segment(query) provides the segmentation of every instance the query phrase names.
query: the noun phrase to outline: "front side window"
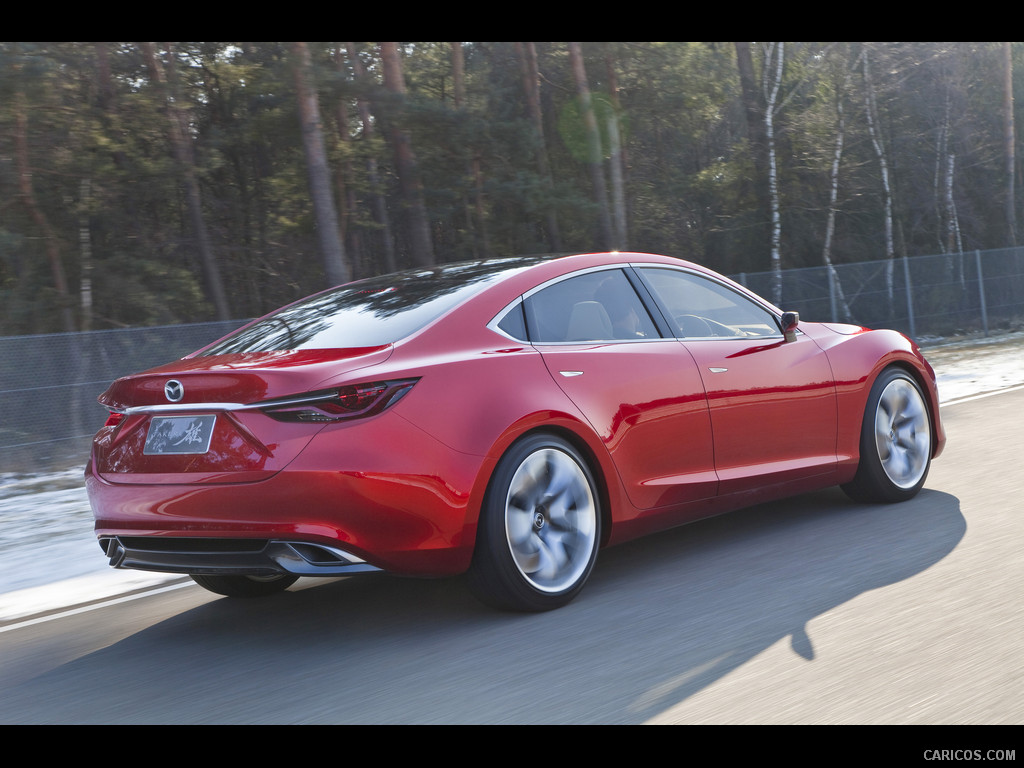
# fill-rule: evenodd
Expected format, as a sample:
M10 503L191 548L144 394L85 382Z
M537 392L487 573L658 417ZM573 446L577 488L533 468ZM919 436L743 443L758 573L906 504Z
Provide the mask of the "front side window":
M524 305L527 328L531 341L542 343L580 343L596 341L631 340L660 337L646 309L625 274L620 269L591 272L559 281L526 298Z
M640 268L639 272L652 292L666 310L675 334L681 338L779 336L781 332L774 314L754 301L722 284L697 274L666 268Z

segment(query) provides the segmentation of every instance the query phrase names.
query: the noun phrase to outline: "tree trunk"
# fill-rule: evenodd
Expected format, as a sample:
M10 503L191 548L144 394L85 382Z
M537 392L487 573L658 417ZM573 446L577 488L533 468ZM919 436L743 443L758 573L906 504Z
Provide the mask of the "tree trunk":
M352 154L351 150L345 150L341 171L335 178L340 238L349 268L349 279L358 279L361 275L360 266L363 262L362 243L359 228L353 225L358 209L358 197L355 190L355 185L346 181L355 178L351 158ZM345 146L351 146L352 138L348 112L349 103L346 99L338 98L335 109L335 118L337 139ZM344 79L346 71L346 56L339 45L332 49L332 57L338 79Z
M69 291L57 236L43 210L36 199L32 181L33 176L28 147L28 113L25 96L19 80L14 96L15 114L15 132L14 139L19 197L39 231L39 235L44 244L56 294L63 330L71 333L76 330Z
M311 196L317 224L318 237L328 285L337 285L350 281L345 259L344 247L340 237L337 217L320 117L319 100L314 86L311 55L305 42L292 42L293 67L299 114Z
M85 331L91 330L92 311L92 242L89 218L89 212L91 208L91 179L83 178L79 185L80 194L79 201L79 246L81 275L80 280L80 330Z
M590 175L594 200L598 213L598 247L604 251L612 247L613 239L611 221L608 209L607 192L604 178L600 135L584 64L581 42L569 42L568 47L577 90L580 112L583 122L587 148L587 165Z
M168 120L170 142L181 173L189 215L209 294L214 304L218 320L230 320L230 312L218 264L210 243L203 215L200 190L196 174L193 150L187 131L187 118L181 96L176 87L176 77L171 46L167 43L167 77L156 55L154 43L144 41L141 45L150 72L165 107Z
M435 263L420 173L409 133L396 124L395 117L390 115L388 132L395 156L396 171L399 178L411 254L414 264L418 266L431 266ZM380 42L380 48L385 86L399 102L403 101L406 90L399 51L395 42Z
M375 221L379 225L384 259L385 272L394 272L397 268L395 253L394 238L385 198L382 192L377 160L371 154L366 161L367 175L371 191L371 205ZM357 107L365 141L371 141L375 134L375 122L367 99L357 98ZM365 81L366 73L354 42L345 42L349 59L356 81Z
M845 118L844 101L850 80L850 72L847 72L846 79L837 94L836 104L837 120L836 139L830 173L830 190L825 239L823 250L823 262L829 272L830 297L833 303L837 298L842 312L842 320L852 321L852 315L837 271L831 259L831 250L835 227L835 220L837 209L839 174L845 139ZM832 320L839 319L833 315Z
M550 198L554 199L553 182L551 175L544 131L540 97L540 82L535 43L531 42L517 43L515 48L519 54L524 92L528 113L533 126L537 147L536 160L537 172ZM555 206L550 204L545 207L545 230L549 248L556 253L562 249L560 230Z
M625 191L625 178L626 156L623 147L619 117L621 110L618 92L618 82L613 59L610 50L606 49L605 57L609 94L612 108L607 120L610 156L609 162L612 191L612 219L614 226L614 249L625 250L628 245L628 220Z
M887 297L891 308L894 297L894 264L895 252L893 234L893 210L892 191L887 160L880 134L880 127L878 121L877 106L873 82L870 71L869 58L866 54L862 61L862 69L864 77L866 116L870 137L879 162L884 198L884 225Z
M762 238L766 229L766 224L770 219L770 203L766 181L769 175L768 146L765 130L765 117L762 91L758 87L749 42L734 42L743 103L746 120L746 134L754 169L753 188L757 206L757 221L758 241Z
M946 213L946 249L948 253L962 253L963 249L958 217L954 197L955 162L956 154L948 151L946 158L943 189L944 205Z
M1009 42L1002 42L1003 71L1003 132L1007 191L1005 205L1005 211L1008 233L1009 246L1016 246L1015 199L1015 126L1013 110L1013 85L1011 51Z
M765 117L764 123L768 149L769 193L771 216L771 270L773 274L773 300L776 306L781 306L782 298L781 237L781 206L778 183L774 117L782 80L784 60L784 42L766 44L764 51L764 84L766 100ZM771 66L774 60L774 73Z
M490 254L490 246L485 211L484 188L481 157L481 152L475 147L470 149L472 155L467 164L466 175L472 190L472 211L466 206L467 211L466 215L468 227L472 234L474 258L487 258ZM464 105L465 93L464 75L465 71L464 55L461 42L449 42L452 53L453 92L456 112L461 111Z

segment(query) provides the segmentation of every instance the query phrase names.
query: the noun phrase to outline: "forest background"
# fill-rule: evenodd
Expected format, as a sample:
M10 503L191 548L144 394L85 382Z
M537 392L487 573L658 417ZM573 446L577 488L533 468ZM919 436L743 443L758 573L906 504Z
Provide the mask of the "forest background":
M1015 79L1024 51L1019 43L543 42L245 43L0 42L0 336L250 318L327 286L398 269L530 253L617 249L653 252L689 259L725 273L770 271L779 276L768 299L783 304L781 270L1015 246L1021 169L1015 153Z

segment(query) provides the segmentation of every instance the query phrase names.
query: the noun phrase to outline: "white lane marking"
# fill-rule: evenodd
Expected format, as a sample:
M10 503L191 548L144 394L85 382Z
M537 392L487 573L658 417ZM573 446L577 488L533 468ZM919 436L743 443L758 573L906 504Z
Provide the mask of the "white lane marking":
M156 588L133 594L105 600L71 609L34 618L0 627L0 634L10 631L67 617L157 594L185 587L196 586L190 582L183 582Z
M968 402L1010 392L1018 391L1024 389L1024 385L1019 385L979 394L961 397L949 400L950 401L940 402L940 407Z

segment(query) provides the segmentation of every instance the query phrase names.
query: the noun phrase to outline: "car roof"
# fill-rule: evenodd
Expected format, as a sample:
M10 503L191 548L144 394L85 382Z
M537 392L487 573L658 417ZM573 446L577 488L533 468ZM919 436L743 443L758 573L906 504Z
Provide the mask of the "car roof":
M496 313L519 296L548 281L583 270L633 263L683 266L713 274L695 264L671 257L630 252L596 252L567 254L543 254L450 263L380 275L341 285L294 302L261 318L196 353L200 356L303 349L369 347L409 340L439 324L447 326L446 317L456 315L455 323L484 328Z

